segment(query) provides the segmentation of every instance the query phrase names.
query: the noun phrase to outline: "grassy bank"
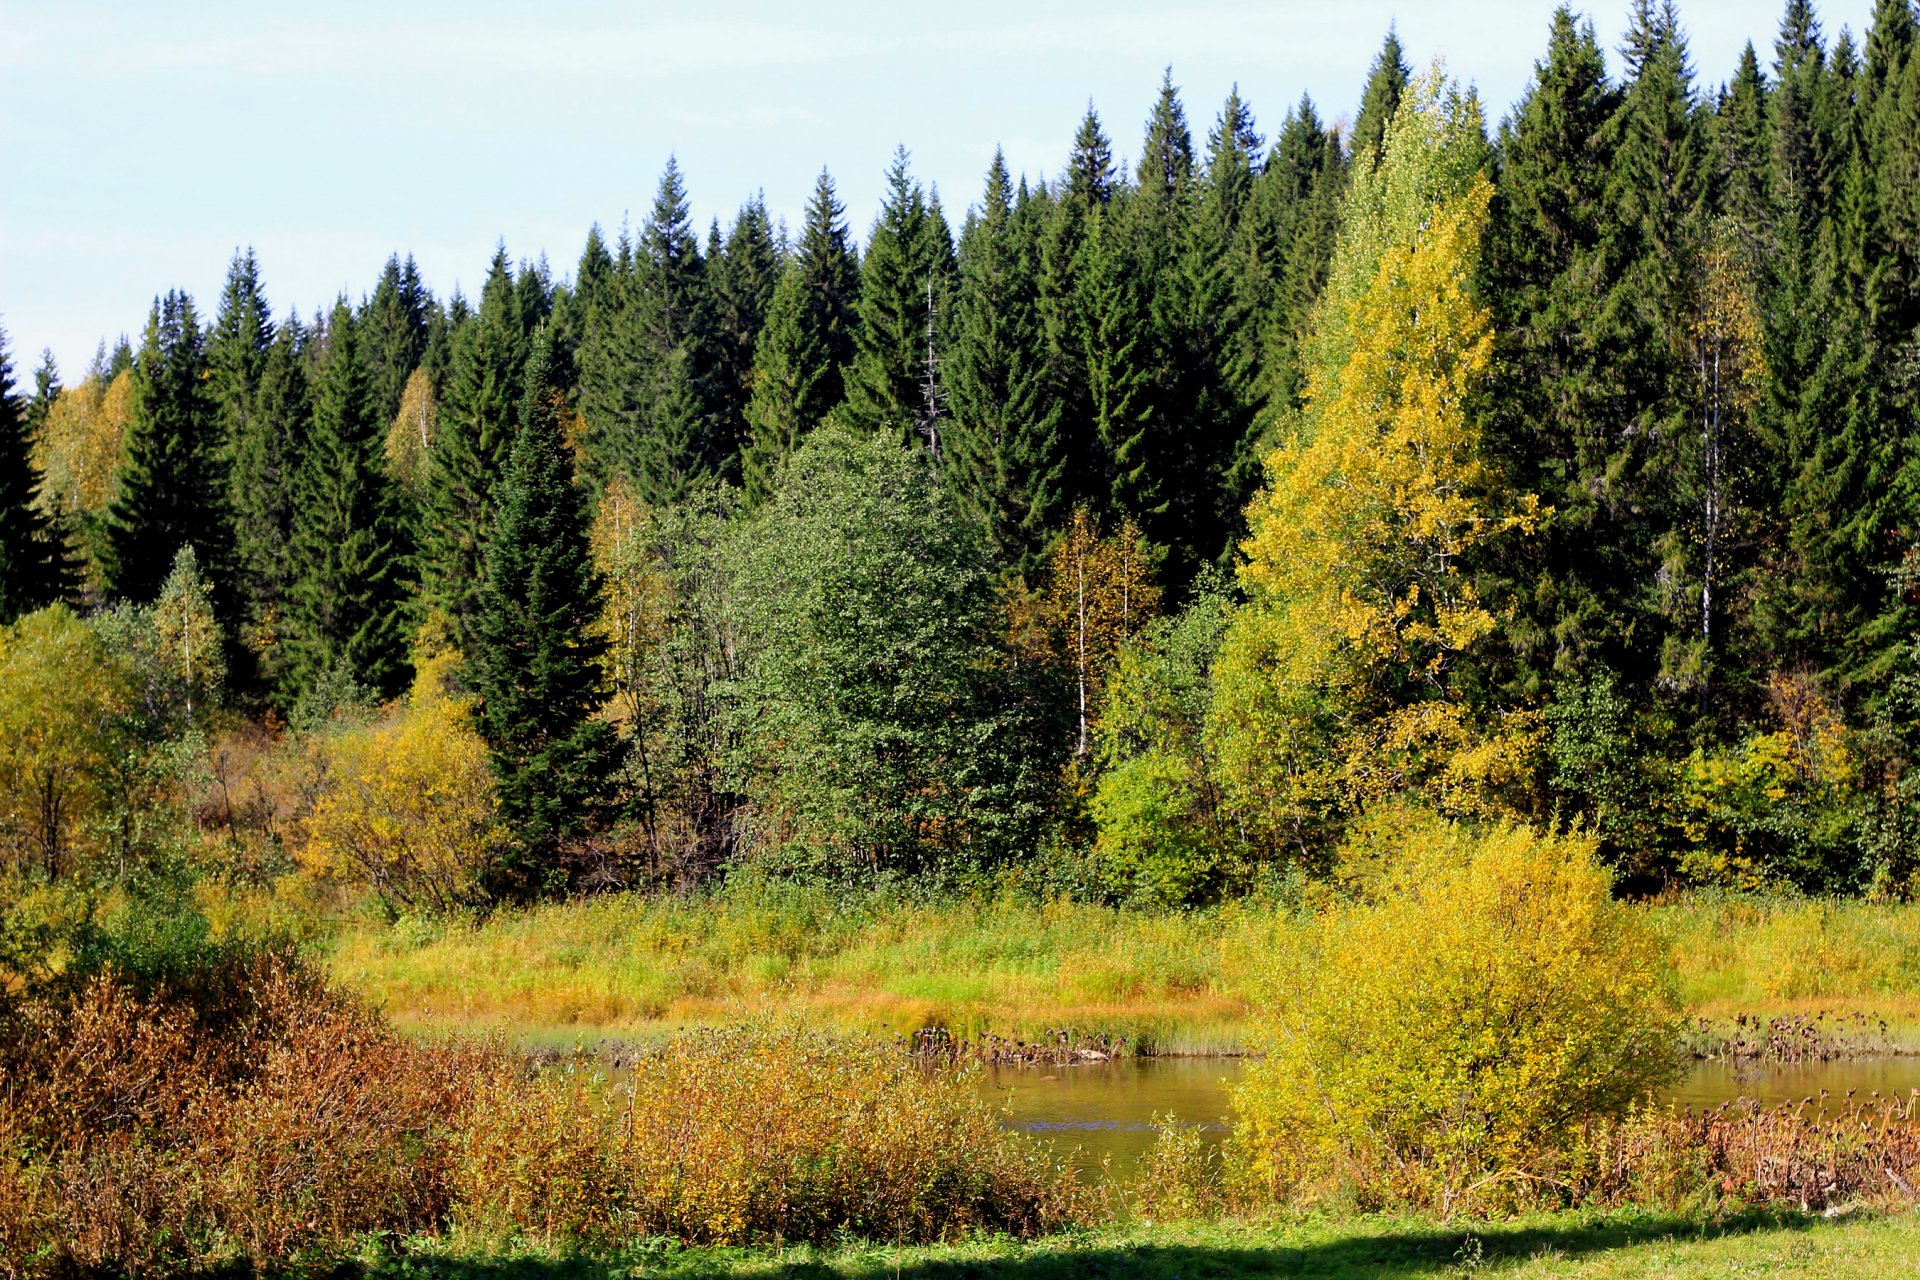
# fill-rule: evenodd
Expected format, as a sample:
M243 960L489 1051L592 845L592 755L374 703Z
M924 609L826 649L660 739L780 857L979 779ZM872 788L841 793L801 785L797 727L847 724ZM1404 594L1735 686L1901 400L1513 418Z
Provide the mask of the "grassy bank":
M1662 1278L1837 1275L1869 1279L1911 1276L1920 1247L1920 1219L1910 1215L1846 1220L1755 1218L1715 1224L1637 1213L1597 1215L1570 1213L1467 1226L1369 1219L1296 1225L1183 1224L1116 1227L1025 1242L990 1237L946 1246L763 1250L651 1249L598 1259L536 1251L505 1254L459 1248L410 1256L404 1262L367 1264L370 1276L488 1277L492 1280L600 1280L615 1277L844 1277L848 1280L956 1280L964 1276L1057 1280L1088 1275L1144 1279L1253 1276L1350 1278L1447 1276L1487 1271L1518 1277Z
M725 1020L746 1008L787 1010L821 1025L868 1032L905 1033L937 1022L969 1038L988 1033L1031 1039L1064 1028L1111 1034L1163 1054L1221 1052L1239 1047L1265 953L1291 920L1283 909L1254 902L1171 916L1064 903L960 902L930 905L836 903L824 895L789 890L685 900L619 895L496 913L483 921L383 923L366 915L345 917L322 936L332 975L379 1004L401 1025L425 1031L494 1026L532 1042L646 1038L676 1028ZM1887 1018L1894 1042L1920 1049L1920 905L1701 896L1642 908L1669 946L1688 1009L1719 1024L1738 1014L1855 1013Z

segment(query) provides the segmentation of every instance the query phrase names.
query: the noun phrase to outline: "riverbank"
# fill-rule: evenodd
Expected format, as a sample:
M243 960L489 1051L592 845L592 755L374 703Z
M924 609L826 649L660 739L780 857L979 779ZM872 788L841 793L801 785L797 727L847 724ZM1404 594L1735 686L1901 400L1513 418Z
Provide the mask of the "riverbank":
M1501 1276L1687 1280L1697 1277L1843 1275L1853 1280L1910 1277L1920 1249L1920 1216L1864 1216L1835 1221L1759 1216L1714 1223L1642 1213L1561 1213L1492 1224L1437 1224L1412 1220L1368 1219L1277 1225L1226 1223L1135 1224L1021 1241L992 1237L933 1247L854 1246L834 1249L720 1250L655 1246L600 1259L534 1249L503 1253L466 1246L362 1263L367 1279L488 1276L521 1280L611 1280L618 1277L862 1280L953 1280L962 1276L1038 1280L1100 1275L1115 1280L1170 1280L1197 1276L1326 1278L1446 1276L1496 1268Z
M617 895L496 912L484 919L385 923L364 912L339 916L310 932L334 980L376 1002L402 1027L425 1032L495 1028L524 1043L561 1047L604 1040L645 1041L688 1026L728 1021L746 1011L778 1010L832 1028L896 1036L937 1024L970 1041L990 1034L1031 1041L1065 1030L1120 1039L1128 1052L1230 1054L1243 1046L1264 956L1295 919L1285 906L1250 901L1199 912L1160 914L1067 903L960 901L933 905L872 901L851 904L800 889L688 899ZM1671 953L1685 1008L1708 1025L1706 1038L1733 1033L1736 1016L1842 1020L1882 1050L1920 1051L1920 905L1702 895L1639 907Z

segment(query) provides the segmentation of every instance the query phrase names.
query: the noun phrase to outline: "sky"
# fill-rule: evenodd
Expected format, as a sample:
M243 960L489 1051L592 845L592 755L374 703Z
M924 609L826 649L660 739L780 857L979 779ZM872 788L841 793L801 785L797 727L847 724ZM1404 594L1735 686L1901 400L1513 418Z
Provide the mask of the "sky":
M155 294L181 286L210 314L235 249L254 247L273 306L305 313L369 291L388 254L412 252L435 293L476 292L496 242L518 260L546 256L557 279L570 275L589 227L642 221L668 156L678 158L698 221L727 220L756 191L795 229L819 169L830 169L858 237L871 225L894 147L907 146L916 176L936 187L955 225L978 194L996 144L1029 178L1057 172L1089 101L1099 112L1120 156L1133 156L1164 68L1170 67L1198 143L1236 83L1269 137L1304 91L1328 121L1350 117L1384 33L1394 23L1415 68L1443 55L1452 74L1475 84L1497 121L1525 91L1556 0L1316 0L1055 3L976 0L942 6L847 2L503 3L492 0L330 0L326 4L0 0L0 313L20 383L48 347L71 384L104 338L138 333ZM1768 61L1780 3L1681 0L1699 82L1724 83L1750 38ZM1819 10L1827 34L1865 31L1872 0L1828 0ZM1590 10L1603 46L1618 49L1628 3Z

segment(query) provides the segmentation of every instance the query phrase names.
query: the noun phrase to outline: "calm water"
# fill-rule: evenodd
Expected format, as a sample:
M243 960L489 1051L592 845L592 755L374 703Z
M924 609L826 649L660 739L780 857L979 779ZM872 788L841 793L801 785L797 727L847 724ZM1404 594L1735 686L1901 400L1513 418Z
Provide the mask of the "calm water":
M1127 1175L1153 1141L1152 1122L1155 1115L1170 1115L1224 1138L1229 1120L1228 1087L1242 1077L1248 1063L1239 1059L1144 1059L1060 1068L1004 1068L985 1071L980 1087L1007 1112L1005 1123L1070 1149L1078 1147L1081 1167L1094 1170L1109 1155L1115 1174ZM1827 1090L1837 1097L1850 1089L1902 1095L1920 1087L1920 1056L1795 1065L1738 1066L1722 1062L1699 1062L1666 1096L1679 1105L1710 1106L1735 1098L1753 1098L1765 1103L1793 1101Z

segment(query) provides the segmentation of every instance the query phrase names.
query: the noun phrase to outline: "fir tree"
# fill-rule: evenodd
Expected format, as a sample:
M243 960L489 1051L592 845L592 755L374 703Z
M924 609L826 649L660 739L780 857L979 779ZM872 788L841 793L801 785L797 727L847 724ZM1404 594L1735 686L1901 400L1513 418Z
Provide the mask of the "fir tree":
M1092 221L1106 216L1117 185L1111 144L1091 103L1076 133L1065 179L1050 200L1036 200L1036 214L1044 215L1038 301L1051 371L1052 395L1061 408L1061 430L1069 461L1066 483L1069 506L1079 503L1104 511L1110 499L1109 472L1090 389L1089 362L1092 325L1089 246Z
M0 625L9 625L22 615L57 601L66 591L66 559L55 530L39 504L43 477L31 458L35 435L28 419L27 405L16 395L6 333L0 329Z
M138 358L132 364L132 408L125 453L108 513L108 540L103 568L107 592L128 601L148 602L157 594L180 547L192 545L202 566L217 583L223 580L228 558L225 470L217 410L207 393L207 350L190 297L173 290L153 304Z
M359 688L384 697L395 693L405 684L407 631L403 571L405 552L393 488L380 462L384 432L375 416L373 388L351 307L343 297L330 314L313 388L311 429L299 462L289 549L293 577L287 616L287 675L295 698L311 707L333 690Z
M571 455L560 429L558 403L549 384L550 336L542 329L535 338L520 421L500 491L499 516L488 542L485 579L469 664L470 677L481 697L480 724L492 756L502 814L518 846L502 877L516 892L557 887L562 877L553 857L566 842L592 829L609 811L609 792L619 749L610 723L598 716L607 696L599 630L601 582L590 555L585 500L573 481Z

